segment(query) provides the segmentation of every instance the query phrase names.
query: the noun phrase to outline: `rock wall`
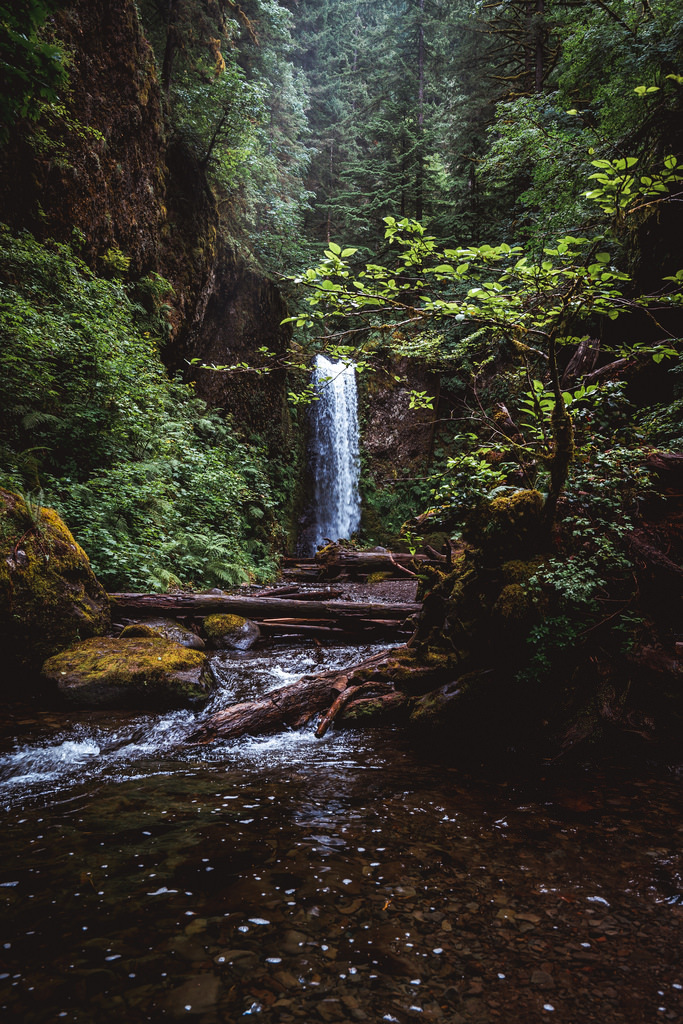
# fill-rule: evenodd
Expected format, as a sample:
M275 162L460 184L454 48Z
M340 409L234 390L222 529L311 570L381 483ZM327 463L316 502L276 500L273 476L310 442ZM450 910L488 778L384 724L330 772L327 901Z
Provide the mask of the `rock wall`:
M279 325L287 310L276 286L231 249L206 177L190 150L178 140L167 139L154 55L144 35L133 0L72 0L54 19L53 30L71 54L70 85L64 113L48 121L30 141L19 132L3 155L0 167L0 219L16 230L28 227L38 238L82 244L82 255L97 273L108 273L114 249L130 260L127 275L132 279L155 271L163 275L172 285L175 293L168 299L172 338L163 355L170 368L188 371L186 360L194 356L219 363L253 359L259 346L284 352L290 334ZM228 409L249 426L259 430L274 421L285 427L284 373L246 384L213 374L199 374L198 391L211 404Z
M45 117L31 138L16 137L5 154L0 174L0 217L14 229L27 228L40 238L51 237L61 241L72 241L75 227L85 235L83 254L90 264L103 270L103 258L109 249L119 249L131 260L130 269L133 276L157 269L161 228L165 217L164 125L153 54L140 28L132 0L80 0L65 6L54 19L53 30L70 54L70 86L65 92L63 109Z
M414 360L390 360L373 376L362 381L364 400L362 404L363 428L363 445L370 471L380 480L392 480L403 470L416 473L423 471L430 460L433 440L434 411L427 409L410 409L410 391L425 392L436 399L434 406L438 404L439 376L427 370Z
M403 543L398 534L401 523L414 514L414 504L410 497L410 490L415 481L427 476L432 456L436 413L429 409L410 409L410 391L424 392L435 399L434 408L438 407L440 384L438 374L429 371L416 360L387 360L376 373L360 379L360 423L362 467L361 486L363 505L361 528L364 537L397 549Z

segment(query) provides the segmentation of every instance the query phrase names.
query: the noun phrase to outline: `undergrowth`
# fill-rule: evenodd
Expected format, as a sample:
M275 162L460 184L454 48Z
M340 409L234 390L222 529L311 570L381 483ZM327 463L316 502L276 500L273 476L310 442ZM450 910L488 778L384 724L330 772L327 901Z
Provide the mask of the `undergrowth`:
M98 279L66 244L41 244L28 234L15 237L0 228L0 330L4 340L0 356L0 483L9 489L43 493L43 501L59 510L90 557L94 570L108 589L154 589L183 586L223 586L270 578L275 570L272 552L279 530L261 449L243 442L231 421L210 410L179 379L170 379L159 355L168 331L163 299L171 287L155 275L127 289L120 281Z

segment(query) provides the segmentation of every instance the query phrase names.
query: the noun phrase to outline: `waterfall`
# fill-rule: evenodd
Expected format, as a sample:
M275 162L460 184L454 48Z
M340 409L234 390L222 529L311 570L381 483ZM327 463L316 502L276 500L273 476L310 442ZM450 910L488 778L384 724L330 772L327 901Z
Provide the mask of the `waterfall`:
M313 481L313 498L312 521L306 532L306 544L311 554L328 539L333 540L348 538L357 531L360 521L358 426L355 368L342 362L334 363L323 356L317 355L313 372L313 384L318 398L311 407L310 469Z

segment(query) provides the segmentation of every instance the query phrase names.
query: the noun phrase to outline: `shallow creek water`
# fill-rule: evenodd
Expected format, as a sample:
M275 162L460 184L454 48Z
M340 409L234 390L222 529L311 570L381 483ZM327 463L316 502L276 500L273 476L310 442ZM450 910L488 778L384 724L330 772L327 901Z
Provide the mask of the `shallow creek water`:
M6 814L0 837L0 898L2 910L1 1018L20 1022L126 1022L186 1018L206 1022L409 1022L627 1022L631 1024L682 1020L680 772L673 768L632 771L625 765L539 772L530 777L467 773L429 751L417 750L399 730L333 731L321 742L306 732L196 747L180 745L196 717L186 712L158 716L99 714L23 716L10 723L0 757L0 799ZM219 656L220 689L213 707L264 692L315 668L348 665L372 649L316 649L298 646Z

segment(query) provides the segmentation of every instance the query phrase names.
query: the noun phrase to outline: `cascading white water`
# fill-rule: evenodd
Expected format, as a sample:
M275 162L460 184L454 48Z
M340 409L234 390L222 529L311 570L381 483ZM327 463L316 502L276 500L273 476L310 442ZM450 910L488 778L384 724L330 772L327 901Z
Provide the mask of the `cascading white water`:
M341 362L335 363L318 354L314 363L313 383L318 399L311 406L310 466L313 480L313 521L306 534L311 554L328 539L335 540L348 538L357 531L360 523L359 468L359 451L356 380L354 367Z

